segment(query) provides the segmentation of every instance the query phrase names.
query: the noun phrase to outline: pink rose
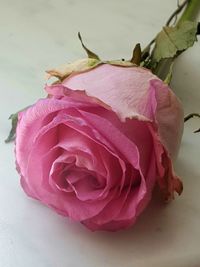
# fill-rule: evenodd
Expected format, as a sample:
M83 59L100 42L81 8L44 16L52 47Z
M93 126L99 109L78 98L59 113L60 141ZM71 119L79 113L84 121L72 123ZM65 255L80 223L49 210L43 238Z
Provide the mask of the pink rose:
M183 125L183 112L179 101L169 87L149 71L139 67L124 67L102 64L90 70L80 73L72 74L61 83L45 87L50 97L41 100L25 111L20 113L17 130L16 145L16 156L17 168L21 176L21 185L28 195L55 209L58 213L71 218L82 223L92 230L109 230L113 231L133 225L137 218L149 203L155 183L157 182L166 200L173 198L175 191L180 194L182 190L182 184L173 172L171 159L176 157L181 140Z

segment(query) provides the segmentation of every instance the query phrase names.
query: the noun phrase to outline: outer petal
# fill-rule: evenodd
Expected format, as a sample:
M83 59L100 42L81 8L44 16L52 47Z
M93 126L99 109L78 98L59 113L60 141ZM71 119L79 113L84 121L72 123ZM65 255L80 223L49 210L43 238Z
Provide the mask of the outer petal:
M158 127L158 132L162 143L168 151L169 156L174 160L177 156L180 144L183 131L184 122L184 118L183 109L181 104L179 100L167 85L165 85L162 81L157 79L158 80L151 80L150 87L153 87L155 90L155 94L157 103L156 114L155 114Z
M174 198L174 192L176 192L180 195L182 193L183 187L181 180L175 174L173 169L172 162L167 151L160 141L160 136L156 133L156 129L153 129L153 127L149 127L150 130L154 139L154 147L156 159L157 169L157 177L159 186L164 198L164 200L168 202L170 200Z
M153 119L152 115L152 110L153 106L151 104L152 101L148 101L152 98L152 94L149 90L149 80L157 78L151 72L143 68L135 67L121 67L104 64L97 67L91 71L85 72L77 75L73 75L66 79L62 84L71 89L84 90L90 96L96 97L105 103L109 106L124 120L127 118L135 117L139 116L145 120L149 119Z
M97 98L112 108L119 116L123 120L135 117L141 120L149 120L157 122L159 134L163 144L172 158L176 158L180 144L183 130L183 110L179 101L170 88L148 70L140 67L121 67L104 64L97 67L91 71L69 76L62 84L73 90L84 90L89 95Z

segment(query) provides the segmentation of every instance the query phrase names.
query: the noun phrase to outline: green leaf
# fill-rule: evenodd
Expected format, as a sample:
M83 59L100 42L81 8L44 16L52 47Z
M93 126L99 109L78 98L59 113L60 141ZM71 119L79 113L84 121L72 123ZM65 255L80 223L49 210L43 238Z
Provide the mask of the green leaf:
M7 143L8 143L14 140L15 138L16 129L18 120L18 113L14 113L16 114L11 114L9 118L12 122L10 123L12 124L10 132L6 140L4 141Z
M11 129L7 138L5 141L5 143L8 143L14 140L15 138L16 131L18 120L18 115L20 112L25 110L31 106L29 106L15 113L10 115L9 119L11 120Z
M82 45L82 46L86 52L88 56L88 58L97 59L95 60L100 60L99 56L97 55L86 47L83 42L80 32L78 32L78 37Z
M197 27L197 23L195 22L189 21L185 21L181 23L174 27L163 27L163 29L158 35L157 34L155 47L153 53L153 62L158 62L162 59L169 58L173 58L175 57L188 48L192 46L197 39L196 40Z

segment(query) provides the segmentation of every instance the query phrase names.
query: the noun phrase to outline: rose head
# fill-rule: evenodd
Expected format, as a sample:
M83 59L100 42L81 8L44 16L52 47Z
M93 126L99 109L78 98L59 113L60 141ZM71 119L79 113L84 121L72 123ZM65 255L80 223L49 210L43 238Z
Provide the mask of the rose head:
M139 67L125 67L102 64L84 72L72 74L61 82L47 87L48 98L42 99L19 115L16 140L16 156L17 168L21 176L21 184L26 193L30 196L53 208L59 213L82 223L92 230L109 230L113 231L131 226L150 201L153 188L157 183L166 200L173 198L175 191L180 194L182 189L182 184L173 172L171 159L176 157L181 140L183 125L183 112L180 104L170 88L149 71Z

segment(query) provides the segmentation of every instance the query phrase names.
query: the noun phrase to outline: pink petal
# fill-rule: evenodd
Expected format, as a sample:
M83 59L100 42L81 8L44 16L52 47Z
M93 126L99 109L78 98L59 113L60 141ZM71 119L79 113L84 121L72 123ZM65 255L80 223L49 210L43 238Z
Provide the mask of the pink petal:
M127 68L105 64L103 64L90 71L79 74L70 76L63 82L63 85L74 90L83 90L90 96L95 97L102 101L113 109L121 118L123 120L134 117L140 120L157 120L159 133L161 137L161 141L165 146L169 154L172 158L176 158L180 144L183 128L183 111L180 102L167 85L166 85L148 70L138 67L133 67Z
M154 139L154 146L156 159L156 163L158 172L158 178L157 176L159 186L166 202L174 198L174 191L181 195L183 188L183 186L181 180L174 173L172 165L172 162L169 156L167 151L162 144L159 136L156 132L151 126L150 130Z
M149 81L156 77L149 71L145 69L137 67L132 67L126 68L107 64L103 64L95 68L91 71L86 72L76 75L69 76L63 83L63 85L71 89L78 90L83 90L89 95L97 98L112 108L122 119L140 116L143 119L152 119L152 107L149 103L149 98L152 98L152 94L149 90Z
M167 85L165 85L162 81L158 80L151 80L150 86L154 88L156 93L157 108L156 109L156 119L158 127L158 132L162 143L168 151L169 155L172 159L176 159L180 145L181 139L183 133L184 119L183 109L181 104L179 100Z

